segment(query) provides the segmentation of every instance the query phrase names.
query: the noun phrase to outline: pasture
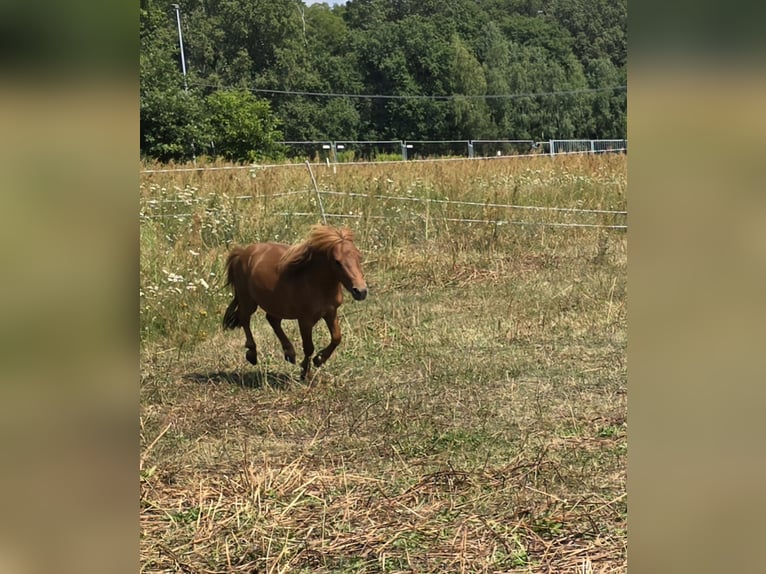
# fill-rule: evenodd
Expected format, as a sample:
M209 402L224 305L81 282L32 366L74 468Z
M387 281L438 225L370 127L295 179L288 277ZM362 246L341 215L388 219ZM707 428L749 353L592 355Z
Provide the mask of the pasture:
M305 166L264 168L142 173L140 181L141 456L140 465L141 572L377 573L390 572L625 572L627 568L626 458L627 454L627 248L626 211L627 159L623 154L365 165L312 166L321 195L317 196ZM224 285L224 262L230 246L260 241L298 242L325 211L328 224L353 228L370 292L363 302L346 295L339 312L343 341L328 362L301 382L300 368L283 360L282 349L260 310L251 325L260 357L256 367L245 361L243 331L222 331L221 318L232 295ZM313 330L317 349L330 339L322 323ZM294 321L283 324L294 344L301 341Z

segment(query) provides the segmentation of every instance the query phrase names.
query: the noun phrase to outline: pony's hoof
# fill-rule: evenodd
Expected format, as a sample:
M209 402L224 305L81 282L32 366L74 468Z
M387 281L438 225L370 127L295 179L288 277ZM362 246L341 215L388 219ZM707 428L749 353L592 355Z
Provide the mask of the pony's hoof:
M286 361L292 364L296 364L296 359L295 355L293 355L285 354L284 357Z
M256 365L257 363L257 353L255 350L251 349L246 352L246 358L251 364Z
M312 361L315 367L320 367L323 363L324 361L321 355L316 355L313 359Z

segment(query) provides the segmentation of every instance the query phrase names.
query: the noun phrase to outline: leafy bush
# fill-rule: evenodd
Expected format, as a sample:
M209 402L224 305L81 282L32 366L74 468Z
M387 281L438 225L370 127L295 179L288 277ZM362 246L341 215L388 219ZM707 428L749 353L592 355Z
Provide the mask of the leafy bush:
M277 143L283 137L279 129L280 122L271 111L269 102L257 98L249 92L241 91L218 91L208 96L205 101L209 133L217 155L231 161L252 162L262 158L271 158L280 155L281 150Z

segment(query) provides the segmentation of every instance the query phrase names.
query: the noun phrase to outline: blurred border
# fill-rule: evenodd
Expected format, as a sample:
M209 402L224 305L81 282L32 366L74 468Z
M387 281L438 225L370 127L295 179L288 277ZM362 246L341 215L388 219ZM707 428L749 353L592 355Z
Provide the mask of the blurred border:
M629 51L629 352L629 567L631 572L677 572L766 571L766 558L761 548L764 471L760 411L764 402L763 299L766 275L766 196L763 180L763 152L766 142L764 40L759 24L764 7L742 8L721 4L650 4L630 6Z
M5 519L0 529L0 572L84 572L138 570L137 476L138 346L137 336L138 20L135 3L102 4L83 0L72 3L12 4L0 8L0 107L3 220L0 253L4 280L0 299L1 429L4 463L0 499ZM730 4L648 3L630 5L629 56L629 330L629 561L631 572L766 571L766 560L761 550L764 471L760 414L763 403L763 295L766 269L766 195L762 184L766 82L763 66L762 6L739 8Z
M0 478L0 504L4 519L0 529L0 572L134 572L138 570L137 462L138 458L138 223L137 219L138 147L138 5L124 2L106 5L78 0L67 3L7 3L0 7L0 148L2 219L0 249L3 282L0 300L0 433L4 466Z

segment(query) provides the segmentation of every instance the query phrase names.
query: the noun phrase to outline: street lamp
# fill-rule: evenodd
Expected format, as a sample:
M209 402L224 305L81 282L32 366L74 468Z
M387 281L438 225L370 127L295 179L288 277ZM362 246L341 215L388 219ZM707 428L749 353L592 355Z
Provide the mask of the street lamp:
M180 6L177 4L172 4L176 12L179 41L183 76L185 92L188 94L187 74L182 33L181 27ZM191 144L193 162L196 166L196 150L193 140Z
M182 68L184 83L185 91L189 92L188 91L188 87L186 75L187 75L183 41L181 26L180 7L178 4L172 4L176 11L178 32L180 49Z

